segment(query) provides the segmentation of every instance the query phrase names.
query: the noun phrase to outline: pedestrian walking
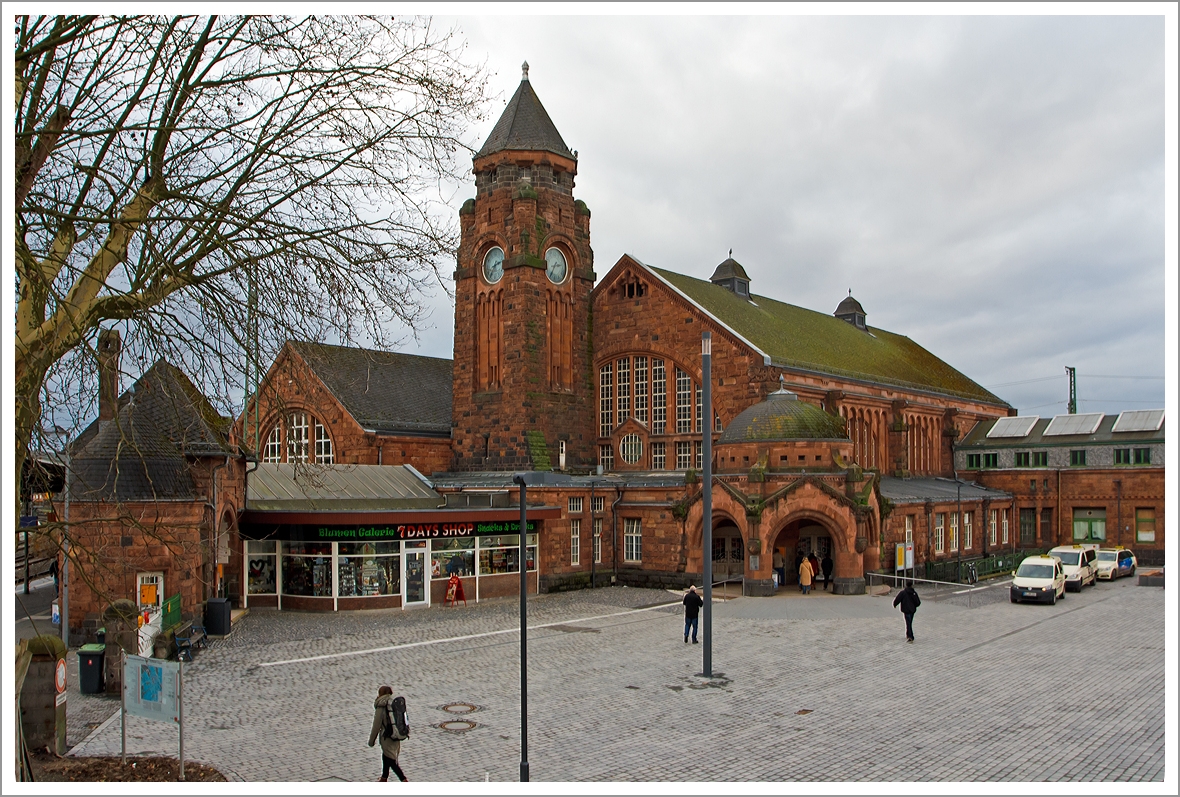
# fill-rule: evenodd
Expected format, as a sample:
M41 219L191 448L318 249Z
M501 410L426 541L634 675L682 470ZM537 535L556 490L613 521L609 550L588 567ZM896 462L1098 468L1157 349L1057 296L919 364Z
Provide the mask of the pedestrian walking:
M383 768L380 782L386 782L391 769L402 782L408 781L397 761L400 750L400 742L390 731L392 720L390 714L394 697L392 688L388 686L380 686L374 705L374 717L368 744L372 748L380 737Z
M797 551L794 567L795 567L795 572L798 573L800 569L801 565L805 558L801 551ZM801 592L803 591L802 583L798 581L798 585Z
M808 555L808 559L811 566L813 581L818 581L820 573L820 563L814 552L813 552Z
M54 584L55 592L56 593L60 594L60 585L59 587L60 571L56 555L50 565L50 573L52 576Z
M814 570L809 559L804 558L799 567L799 582L804 595L809 594L814 576Z
M694 586L690 585L689 590L682 601L685 608L684 641L687 645L688 641L691 628L692 643L697 643L699 611L703 604L703 600L697 593Z
M821 563L821 567L824 579L824 591L832 587L832 575L834 567L834 564L829 552L826 552L824 558Z
M781 549L775 549L772 559L772 564L779 577L779 586L785 585L785 561Z
M893 605L899 607L905 618L906 626L906 639L908 643L914 643L912 624L913 617L921 602L912 582L907 582L905 587L895 598Z

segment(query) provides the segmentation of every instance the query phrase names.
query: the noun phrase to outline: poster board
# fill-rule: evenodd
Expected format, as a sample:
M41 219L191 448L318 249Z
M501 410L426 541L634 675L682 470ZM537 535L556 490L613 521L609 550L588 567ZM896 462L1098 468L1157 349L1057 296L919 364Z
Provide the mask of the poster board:
M466 607L465 596L462 583L459 577L453 574L448 581L444 605L454 605L461 599Z
M125 711L128 715L137 716L156 721L178 724L180 715L178 689L180 663L158 659L128 655L124 664Z

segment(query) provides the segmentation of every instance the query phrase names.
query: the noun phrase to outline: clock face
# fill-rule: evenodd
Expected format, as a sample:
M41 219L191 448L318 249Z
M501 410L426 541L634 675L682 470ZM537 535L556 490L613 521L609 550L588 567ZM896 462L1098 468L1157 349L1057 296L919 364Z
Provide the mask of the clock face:
M502 249L498 247L493 247L486 253L483 263L483 273L486 281L492 284L496 283L503 277L503 269L504 253Z
M546 270L548 277L553 283L558 284L562 283L565 279L567 274L567 263L564 255L558 248L554 247L548 249L545 256L546 264Z

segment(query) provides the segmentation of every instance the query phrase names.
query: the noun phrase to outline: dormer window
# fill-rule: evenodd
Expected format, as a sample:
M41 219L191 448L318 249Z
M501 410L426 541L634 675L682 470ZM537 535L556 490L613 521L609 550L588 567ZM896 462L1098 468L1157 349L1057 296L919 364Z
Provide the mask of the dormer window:
M853 298L849 289L849 294L845 299L841 301L834 314L838 318L845 321L862 330L866 330L866 314L863 308L857 300Z
M710 282L726 289L742 298L749 299L749 278L744 269L738 262L733 259L731 249L729 258L719 264L710 278Z

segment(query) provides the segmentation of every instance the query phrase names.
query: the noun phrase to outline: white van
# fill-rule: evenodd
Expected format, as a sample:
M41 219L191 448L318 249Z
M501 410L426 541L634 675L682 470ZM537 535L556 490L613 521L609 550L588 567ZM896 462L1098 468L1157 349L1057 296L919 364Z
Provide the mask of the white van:
M1055 557L1045 556L1032 556L1024 559L1014 574L1010 590L1010 601L1014 603L1027 600L1055 604L1058 597L1064 597L1065 587L1065 576L1061 561Z
M1077 544L1068 546L1059 546L1050 550L1048 555L1057 558L1061 561L1066 577L1066 589L1080 592L1083 587L1088 584L1092 585L1096 583L1098 571L1096 561L1098 545L1094 544Z

